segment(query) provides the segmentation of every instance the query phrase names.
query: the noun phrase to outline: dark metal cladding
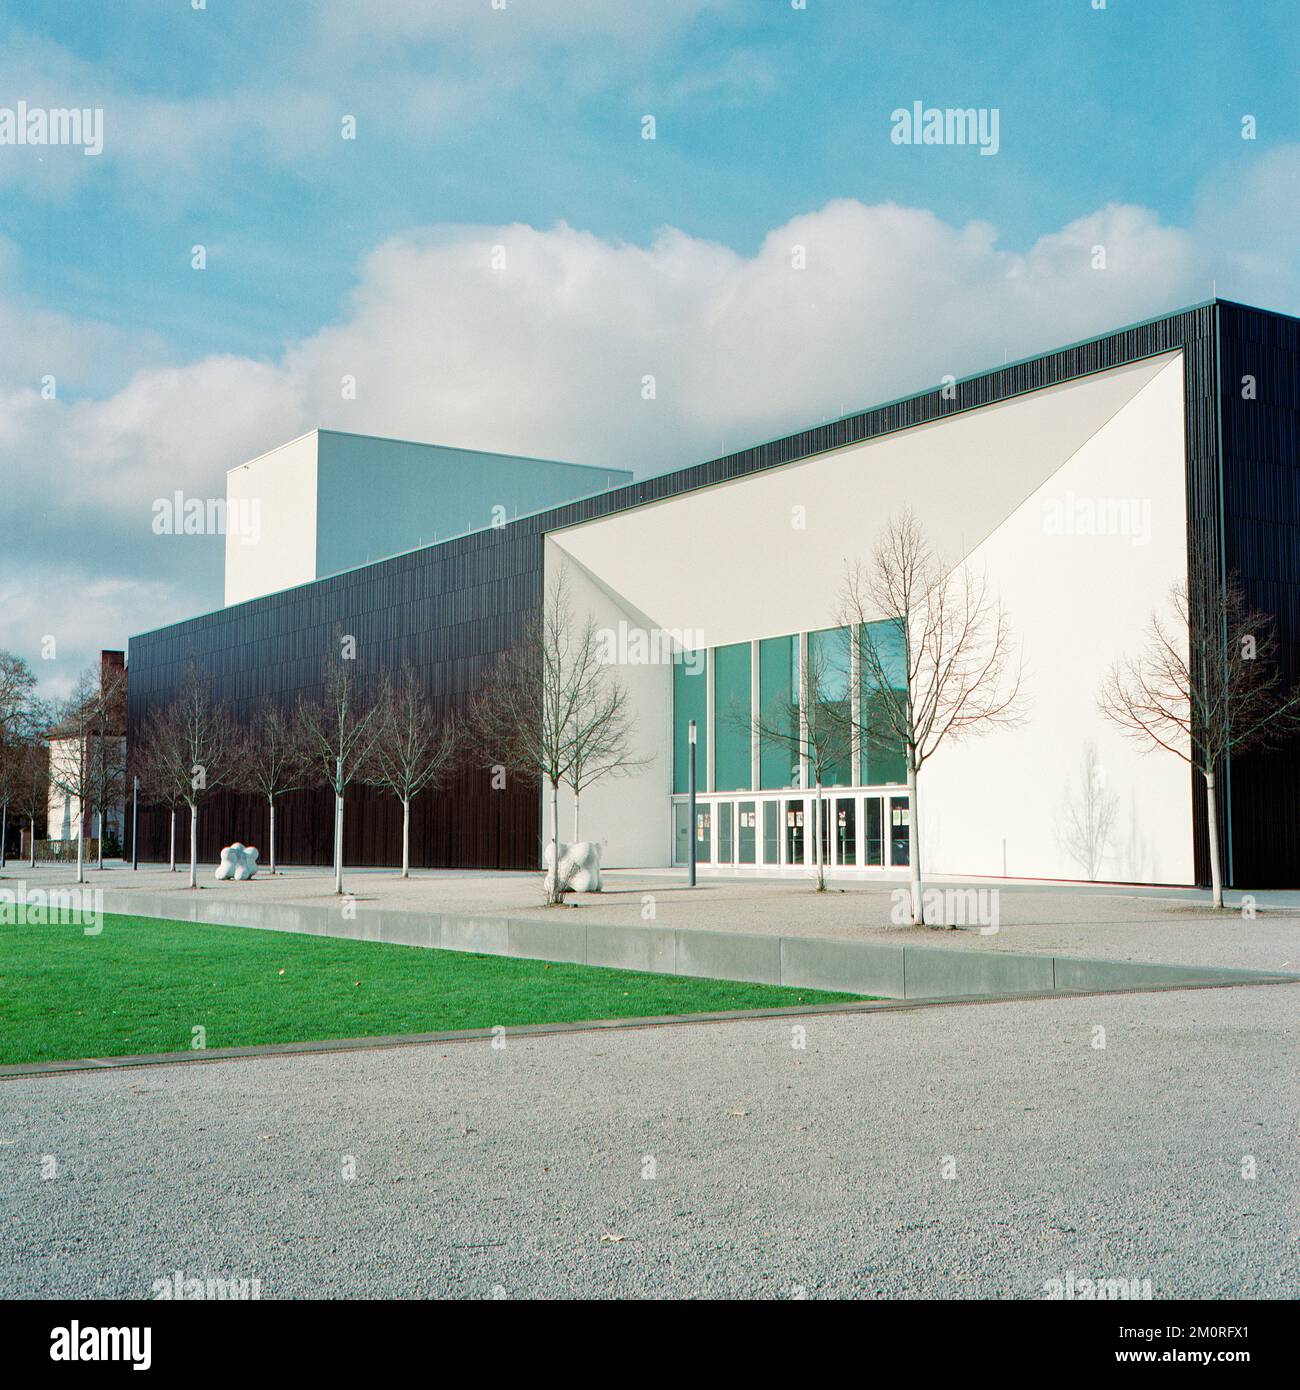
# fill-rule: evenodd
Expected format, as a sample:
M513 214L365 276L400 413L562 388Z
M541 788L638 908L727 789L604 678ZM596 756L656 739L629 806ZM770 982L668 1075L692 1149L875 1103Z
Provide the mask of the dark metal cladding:
M130 642L129 738L137 739L150 712L170 700L191 658L212 678L214 694L242 718L265 696L288 704L317 688L321 658L338 625L356 637L361 668L378 672L412 660L437 704L453 708L476 692L496 655L516 639L541 599L543 539L546 532L900 430L1179 348L1184 351L1189 539L1198 537L1244 577L1254 602L1276 614L1291 676L1300 668L1300 513L1298 320L1218 300L958 382L953 401L934 390L491 529L457 538L135 637ZM421 867L532 869L540 863L540 805L535 789L517 784L495 791L488 770L463 773L457 785L417 802L412 815L412 864ZM1233 881L1263 887L1292 881L1300 858L1300 744L1236 763L1223 779L1224 824L1231 826ZM356 866L400 863L400 811L395 800L358 785L348 793L345 860ZM328 864L332 823L327 792L288 797L277 814L278 857L285 863ZM257 844L266 841L266 811L255 799L219 793L207 803L200 825L200 854L210 862L235 834ZM141 857L166 857L166 813L141 808ZM1197 881L1208 882L1206 819L1200 793L1193 798ZM1239 378L1249 372L1260 382L1256 402L1241 400Z
M1219 305L1225 567L1238 575L1251 603L1275 617L1284 678L1290 685L1300 679L1300 320L1224 302ZM1231 834L1227 853L1232 883L1253 888L1294 887L1300 872L1300 739L1283 746L1233 759L1225 779Z

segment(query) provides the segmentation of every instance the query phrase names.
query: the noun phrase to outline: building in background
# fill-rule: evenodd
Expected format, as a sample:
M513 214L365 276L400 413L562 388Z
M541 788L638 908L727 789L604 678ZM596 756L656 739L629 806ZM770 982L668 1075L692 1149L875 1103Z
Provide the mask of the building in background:
M93 751L87 746L88 738L69 737L57 726L49 732L48 747L50 778L46 839L72 846L78 839L93 840L99 833L94 810L72 791L59 785L60 780L77 785L76 768L91 765ZM127 690L125 653L119 650L105 650L100 652L99 693L106 701L108 720L105 734L92 736L105 746L102 757L109 779L123 790L104 811L103 834L106 845L115 844L118 854L126 838L125 793ZM65 768L72 775L60 777Z
M1192 547L1239 576L1250 602L1275 616L1287 682L1300 676L1300 320L1217 299L719 458L301 584L131 639L131 730L174 692L192 658L239 717L264 696L287 702L318 688L321 659L338 624L356 637L362 668L384 672L410 659L444 708L463 703L537 610L547 577L564 568L582 610L611 630L677 634L679 660L624 664L646 766L633 778L598 785L584 796L583 828L604 841L606 864L649 867L678 863L693 833L703 860L728 873L805 873L813 860L811 794L789 757L769 758L733 715L792 688L808 648L830 640L844 562L869 556L882 524L907 505L940 552L984 571L1005 604L1025 661L1028 716L1022 727L944 749L921 774L923 861L928 873L1083 878L1056 830L1090 744L1120 808L1101 877L1164 884L1208 883L1206 812L1191 770L1168 754L1139 755L1099 719L1096 692L1109 663L1139 647L1147 619L1186 574ZM413 822L412 862L432 866L536 868L542 828L540 794L467 769L455 786L421 802ZM1233 759L1217 780L1227 882L1246 887L1293 886L1300 857L1300 746ZM898 761L855 747L836 774L827 858L836 872L863 876L901 869L910 853L910 811ZM394 800L356 788L345 855L353 864L397 863L401 820ZM301 794L279 820L285 861L328 863L332 822L324 792ZM233 837L254 842L263 829L255 802L227 796L206 815L205 858ZM685 726L694 717L700 730L700 819L683 819ZM156 858L165 848L165 817L142 817L142 853ZM1097 529L1100 514L1129 518L1122 527Z

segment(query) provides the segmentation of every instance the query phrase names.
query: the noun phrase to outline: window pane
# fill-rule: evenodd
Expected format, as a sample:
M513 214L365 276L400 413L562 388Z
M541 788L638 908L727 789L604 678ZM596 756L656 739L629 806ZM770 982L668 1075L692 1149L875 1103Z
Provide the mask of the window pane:
M862 721L866 730L861 749L862 777L863 784L874 785L906 782L906 753L902 743L893 732L886 712L889 698L880 693L882 688L898 692L906 691L906 661L901 627L893 619L866 624L862 639ZM876 680L873 668L878 663L887 681L883 687ZM867 658L870 651L876 652L876 663Z
M744 642L713 649L714 677L714 790L748 790L751 786L751 644Z
M696 816L696 863L707 863L711 861L712 855L711 822L711 805L707 803L697 803Z
M732 859L732 845L733 803L725 802L717 805L718 825L718 863L730 863Z
M739 803L738 813L739 817L738 834L738 862L745 864L754 864L756 860L756 804L751 801Z
M706 723L707 707L706 653L702 650L697 652L676 653L674 657L673 680L674 758L674 792L683 793L689 791L689 721L694 718L697 723L697 790L704 790L707 761Z
M836 861L838 865L850 867L856 865L856 803L852 797L838 799L836 803Z
M908 797L891 797L890 801L891 809L891 863L895 866L907 866L910 861L910 813Z
M764 823L764 863L777 865L780 861L780 803L773 801L763 803Z
M869 796L864 799L866 865L871 866L883 866L882 821L882 806L881 797Z
M783 740L764 739L760 740L760 787L766 789L778 789L795 786L798 763L797 729L798 675L798 640L793 636L763 639L759 645L759 694L761 715L766 724L776 726L790 735L790 746Z
M852 784L852 727L850 717L851 685L851 646L848 628L838 628L812 632L808 636L809 675L804 688L804 700L815 702L809 713L808 744L820 751L821 779L823 786ZM813 781L817 769L809 767L809 781Z
M803 800L789 800L784 802L786 823L786 863L792 865L800 865L804 863L804 821L805 813Z

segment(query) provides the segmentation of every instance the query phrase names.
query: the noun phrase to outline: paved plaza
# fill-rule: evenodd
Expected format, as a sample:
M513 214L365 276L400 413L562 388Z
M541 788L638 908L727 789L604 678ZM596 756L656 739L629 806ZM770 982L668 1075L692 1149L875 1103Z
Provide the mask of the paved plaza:
M1256 893L1254 917L1243 917L1239 909L1214 913L1207 905L1207 894L1189 890L968 880L966 886L986 895L995 892L999 931L983 936L976 930L943 931L894 924L894 894L907 884L896 878L869 883L833 879L827 893L815 894L808 879L760 880L704 875L695 889L687 889L681 871L615 871L606 874L606 890L598 895L575 895L565 913L583 913L589 921L636 926L645 925L648 902L658 927L884 941L972 949L1070 955L1278 971L1300 971L1300 893ZM563 911L541 905L540 874L418 871L406 881L391 869L348 870L344 886L360 906L424 913L442 912L545 921ZM239 903L327 905L336 901L328 869L297 869L240 883L214 881L213 866L203 865L199 879L205 904L224 899ZM176 894L179 903L192 896L187 873L151 865L87 871L87 883L108 891ZM73 883L75 875L65 866L26 867L10 863L7 876L38 886ZM951 880L935 879L938 889L962 886ZM1230 892L1228 902L1238 904L1241 894Z

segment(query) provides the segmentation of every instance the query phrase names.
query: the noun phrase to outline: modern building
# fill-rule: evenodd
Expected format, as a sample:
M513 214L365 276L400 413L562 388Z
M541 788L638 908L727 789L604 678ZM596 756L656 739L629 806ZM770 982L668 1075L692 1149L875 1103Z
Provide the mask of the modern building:
M1124 742L1097 712L1097 689L1111 661L1140 649L1148 620L1187 573L1192 546L1241 579L1250 601L1275 616L1287 681L1300 677L1300 319L1215 300L811 428L785 438L272 592L131 640L131 730L173 691L191 657L239 712L264 695L288 701L317 685L321 655L339 623L357 637L359 660L378 671L412 659L435 696L450 707L477 692L495 656L518 638L550 578L564 571L576 603L610 634L635 713L641 770L583 794L583 833L604 841L606 865L661 867L681 861L692 834L709 872L806 875L814 854L808 770L751 734L744 715L794 692L807 653L844 650L835 631L845 565L869 556L884 523L908 507L940 554L986 575L1007 610L1024 664L1025 719L1020 726L944 747L920 776L922 856L927 872L1072 879L1088 877L1061 830L1090 763L1116 813L1096 877L1167 885L1209 881L1204 797L1183 761ZM452 790L427 799L414 826L413 861L431 865L532 868L539 862L543 812L539 793L470 769ZM1300 860L1300 750L1294 744L1223 767L1218 795L1228 881L1246 887L1293 886ZM830 775L826 857L835 872L862 877L901 869L912 850L910 810L899 757L853 744ZM400 835L396 805L363 791L349 820L347 857L351 863L395 863ZM282 858L327 863L330 815L308 795L280 821ZM213 855L222 837L256 838L258 809L232 800L208 820ZM700 795L694 826L685 817L686 726L697 721ZM160 854L166 827L159 817L142 821L142 852Z

